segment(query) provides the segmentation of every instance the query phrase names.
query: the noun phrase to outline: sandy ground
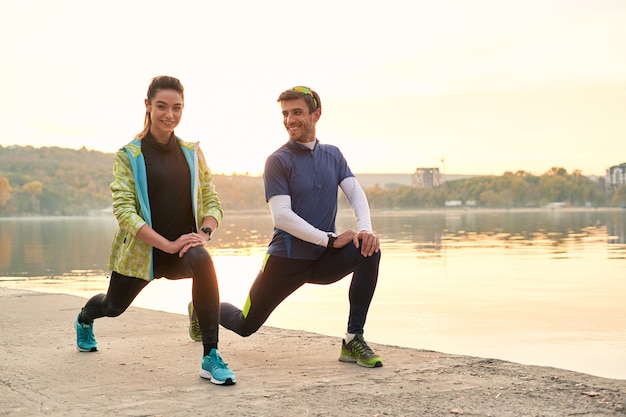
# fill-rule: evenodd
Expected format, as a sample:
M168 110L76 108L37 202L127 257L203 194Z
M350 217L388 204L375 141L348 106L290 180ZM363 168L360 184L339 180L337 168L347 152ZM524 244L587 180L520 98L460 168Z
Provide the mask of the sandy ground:
M382 368L369 369L338 361L340 339L311 333L265 327L249 338L242 338L226 330L221 331L220 351L238 377L235 386L216 386L198 376L202 350L201 344L190 340L187 333L188 318L184 316L132 307L120 317L99 319L94 326L100 349L97 353L79 353L75 348L73 321L85 299L73 296L0 288L0 416L307 416L347 416L366 417L401 416L626 416L626 380L607 379L555 368L522 365L500 360L456 355L377 344L370 344L385 360Z

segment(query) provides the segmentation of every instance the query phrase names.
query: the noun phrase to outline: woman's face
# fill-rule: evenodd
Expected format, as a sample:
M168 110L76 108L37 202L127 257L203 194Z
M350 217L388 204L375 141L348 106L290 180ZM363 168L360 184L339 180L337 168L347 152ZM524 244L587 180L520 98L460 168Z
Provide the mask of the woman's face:
M154 137L163 141L167 141L180 121L184 105L182 96L174 90L158 90L150 103L145 99L146 111L150 114L151 120L151 126L150 130Z

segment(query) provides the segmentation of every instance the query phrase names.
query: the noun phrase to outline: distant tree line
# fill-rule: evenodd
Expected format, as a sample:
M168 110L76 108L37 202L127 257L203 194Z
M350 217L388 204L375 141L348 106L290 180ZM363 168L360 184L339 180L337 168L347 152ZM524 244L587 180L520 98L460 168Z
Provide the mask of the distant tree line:
M112 200L109 186L113 179L112 170L114 154L83 149L76 150L53 147L36 148L15 146L5 147L0 146L0 216L69 216L94 214L110 208ZM554 168L539 177L521 171L514 173L508 172L501 176L480 176L446 182L437 189L421 189L411 186L398 185L393 188L384 188L377 185L364 189L372 209L431 209L444 207L447 201L459 201L465 206L492 208L541 207L552 202L561 202L570 206L626 206L626 187L616 188L607 193L604 187L604 180L594 181L576 171L570 174L562 168ZM244 175L216 175L214 182L225 210L267 210L262 178ZM348 207L347 202L343 196L340 200L340 207Z
M110 184L113 180L113 170L114 154L83 149L77 150L54 147L37 148L16 146L4 147L0 146L0 216L73 216L94 214L110 208L112 201ZM214 175L214 182L225 210L249 210L266 209L262 179L258 177L231 175Z
M26 216L84 215L93 210L101 209L110 205L111 195L108 185L112 176L113 155L84 149L75 150L52 147L41 148L10 146L12 147L0 147L0 216Z
M383 209L410 209L425 208L429 209L445 207L446 202L459 202L463 207L492 208L516 208L543 207L553 203L560 203L565 206L574 207L589 207L626 206L626 186L614 188L606 192L604 178L593 180L576 171L570 174L563 168L553 168L542 175L536 176L523 171L507 172L501 176L478 176L446 182L439 188L430 189L407 186L399 186L392 189L384 189L378 186L369 187L365 190L372 208Z

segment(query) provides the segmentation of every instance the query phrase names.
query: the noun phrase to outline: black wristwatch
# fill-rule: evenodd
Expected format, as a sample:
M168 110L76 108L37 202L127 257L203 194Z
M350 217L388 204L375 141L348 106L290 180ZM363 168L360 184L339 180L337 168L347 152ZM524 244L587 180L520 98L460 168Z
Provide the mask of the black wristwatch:
M209 227L208 226L204 226L199 230L208 235L208 240L211 240L212 236L212 234L213 230Z
M329 232L328 234L327 232L328 240L327 248L332 248L335 240L337 239L337 234L332 232Z

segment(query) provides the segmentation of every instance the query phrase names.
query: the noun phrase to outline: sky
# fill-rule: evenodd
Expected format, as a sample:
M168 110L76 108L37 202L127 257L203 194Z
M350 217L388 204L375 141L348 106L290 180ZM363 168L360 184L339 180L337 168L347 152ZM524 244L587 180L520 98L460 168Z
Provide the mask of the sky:
M261 174L266 157L287 140L277 97L284 90L299 84L309 86L321 95L322 116L316 127L319 141L339 146L354 173L412 173L419 167L437 167L445 174L499 175L522 170L539 176L555 166L589 175L604 175L606 168L626 161L626 0L440 0L386 0L321 0L307 3L282 0L186 1L143 0L98 2L63 0L4 0L0 20L1 76L6 82L0 105L0 145L49 146L115 152L143 128L145 92L152 77L165 74L179 78L185 87L185 110L176 134L186 140L199 141L213 173Z

